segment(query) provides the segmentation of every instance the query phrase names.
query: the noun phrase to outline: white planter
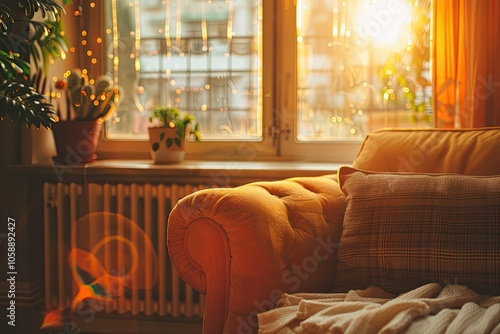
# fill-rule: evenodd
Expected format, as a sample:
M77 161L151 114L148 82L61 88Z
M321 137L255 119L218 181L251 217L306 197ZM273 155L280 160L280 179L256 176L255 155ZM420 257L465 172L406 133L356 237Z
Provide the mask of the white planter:
M44 127L37 129L33 126L29 128L23 126L20 127L21 131L22 152L21 161L23 164L34 165L52 165L54 156L56 155L56 150L52 132Z
M151 156L155 163L159 164L166 163L175 163L183 161L185 156L185 140L178 138L175 128L156 127L152 127L148 129L149 131L149 144Z

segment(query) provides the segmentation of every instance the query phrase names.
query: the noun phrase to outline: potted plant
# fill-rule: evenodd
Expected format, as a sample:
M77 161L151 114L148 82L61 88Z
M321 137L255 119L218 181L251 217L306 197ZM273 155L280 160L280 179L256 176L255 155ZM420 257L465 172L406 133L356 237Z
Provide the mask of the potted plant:
M9 119L13 122L0 122L0 133L2 141L15 143L21 145L9 145L1 150L2 160L12 163L27 162L33 163L47 162L55 149L52 140L52 134L48 131L55 120L55 108L44 94L48 82L47 75L50 64L58 58L64 59L69 48L64 29L64 20L65 12L60 1L56 2L52 0L26 0L22 1L0 0L0 120ZM62 0L63 5L69 4L71 0ZM37 128L43 131L31 131Z
M43 88L38 86L44 81L43 74L47 72L50 60L60 57L64 57L68 47L67 41L64 35L63 22L64 8L52 0L28 0L22 1L0 0L0 118L4 119L8 114L11 120L17 120L28 127L33 125L39 129L41 125L49 129L54 121L54 108L43 94ZM45 21L36 21L37 14L41 14ZM63 4L69 4L70 0L64 0Z
M155 163L168 163L179 162L183 160L185 156L185 140L188 138L198 142L202 139L199 130L199 124L194 122L194 117L187 113L182 114L177 108L173 107L156 106L153 111L149 121L156 126L149 128L150 153Z
M75 69L65 73L66 80L60 80L56 82L56 88L66 90L66 100L65 107L58 109L58 115L59 121L52 126L56 146L57 156L54 158L55 162L68 165L92 162L96 159L96 150L104 120L113 114L119 104L120 91L119 87L115 85L110 77L106 75L101 76L95 80L89 80L85 70Z

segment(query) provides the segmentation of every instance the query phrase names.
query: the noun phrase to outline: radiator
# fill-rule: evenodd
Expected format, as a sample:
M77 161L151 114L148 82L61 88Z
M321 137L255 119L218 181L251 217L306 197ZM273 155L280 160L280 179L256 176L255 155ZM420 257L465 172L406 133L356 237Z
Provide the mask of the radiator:
M45 307L47 311L68 309L75 304L80 285L88 283L97 278L94 286L107 287L106 292L99 292L93 301L96 311L122 314L126 313L165 316L202 317L205 298L181 280L172 266L167 252L166 241L166 222L171 209L181 197L207 186L202 185L126 184L81 184L44 183L45 208L44 212L45 290Z

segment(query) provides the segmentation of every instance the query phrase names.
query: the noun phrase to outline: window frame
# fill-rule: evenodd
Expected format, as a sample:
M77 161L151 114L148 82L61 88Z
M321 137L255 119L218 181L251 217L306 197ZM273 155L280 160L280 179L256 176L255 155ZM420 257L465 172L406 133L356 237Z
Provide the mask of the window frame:
M239 160L243 161L258 160L274 160L276 149L270 136L268 136L267 129L271 126L273 118L271 112L274 108L274 97L272 93L273 82L276 74L270 69L273 67L274 59L267 57L263 57L263 75L262 98L263 104L262 108L263 112L262 139L249 141L244 140L226 141L204 141L193 143L187 142L186 159L191 160ZM127 140L108 139L103 135L97 150L97 153L101 159L150 159L148 140L133 139ZM274 14L274 6L273 2L267 1L263 1L263 27L264 31L272 31L274 23L272 19ZM272 50L274 43L274 33L267 33L263 35L262 46L264 50ZM100 6L101 15L104 17L104 9L101 2L95 5ZM101 19L96 30L104 31ZM100 71L104 71L104 62L100 62ZM100 52L103 53L103 45Z
M281 138L280 150L282 155L287 157L292 160L325 162L348 163L352 162L360 147L362 142L362 138L356 139L357 138L335 141L316 141L306 142L298 140L297 97L296 82L297 84L297 52L296 43L297 39L296 20L296 6L293 2L278 1L276 14L277 28L276 26L277 34L281 37L276 39L279 44L277 47L276 58L278 59L276 69L277 73L276 92L277 97L276 106L277 113L276 117L277 121L277 126L290 132L288 138ZM295 46L287 49L287 45ZM294 26L294 30L289 28Z
M262 140L253 141L238 140L234 141L204 141L193 143L187 142L186 160L209 160L252 161L256 160L269 161L299 161L348 163L352 162L362 142L362 138L337 141L322 141L303 142L297 141L297 102L296 84L297 72L296 61L297 57L296 42L297 36L295 27L296 9L294 2L280 1L263 1L263 59L262 112L263 126ZM97 149L97 153L100 159L150 159L148 140L132 139L128 140L108 139L103 135ZM98 35L103 33L104 29L101 18L98 24L89 27L89 31L93 30ZM97 2L101 17L104 18L104 9L101 2ZM100 51L101 57L105 57L104 45L94 47ZM104 72L104 62L100 62L97 71Z

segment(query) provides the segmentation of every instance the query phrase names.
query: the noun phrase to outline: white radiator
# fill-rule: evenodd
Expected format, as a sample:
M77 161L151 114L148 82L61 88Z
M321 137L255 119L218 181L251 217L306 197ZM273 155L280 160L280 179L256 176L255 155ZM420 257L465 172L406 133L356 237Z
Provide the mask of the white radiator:
M102 298L96 297L93 301L96 311L122 314L127 313L165 316L203 317L204 296L196 292L179 278L168 257L166 243L166 222L171 209L179 199L190 193L207 187L203 185L123 184L81 184L44 183L45 294L47 311L56 309L61 310L71 307L79 290L79 284L88 284L94 279L98 279L94 283L101 287L107 287L106 293L100 292L99 296L111 294L112 298ZM75 261L83 272L76 270ZM70 254L77 255L70 259Z

